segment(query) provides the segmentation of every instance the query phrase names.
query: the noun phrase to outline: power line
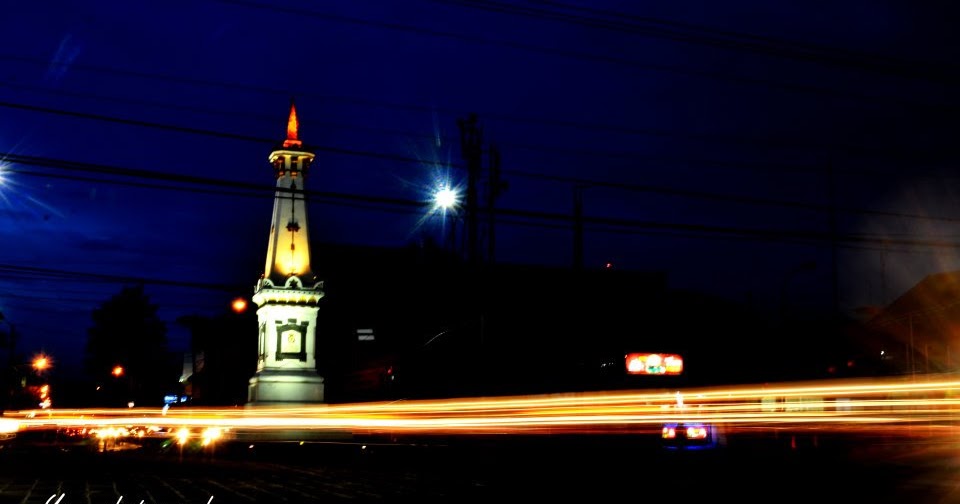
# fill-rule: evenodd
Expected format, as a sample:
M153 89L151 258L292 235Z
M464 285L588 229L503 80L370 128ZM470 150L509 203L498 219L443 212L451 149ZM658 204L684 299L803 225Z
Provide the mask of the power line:
M71 175L59 173L47 173L28 170L6 169L3 173L13 173L26 176L96 183L107 183L115 185L152 189L169 190L174 190L202 194L226 196L253 197L262 198L270 195L264 193L228 191L221 189L210 189L186 186L168 185L161 185L150 183L137 182L128 180L108 179Z
M582 186L591 186L680 197L764 206L772 206L826 212L835 210L845 213L950 223L960 223L960 218L858 208L809 203L806 202L723 194L639 184L629 184L591 179L550 175L513 170L503 170L503 173L521 177L565 183ZM278 189L264 185L188 175L170 174L145 170L114 167L100 164L82 163L42 157L21 155L12 153L0 153L0 159L13 163L59 169L146 178L158 180L215 186L219 188L244 189L258 192L268 190L272 192ZM208 189L188 189L200 193L212 193ZM50 176L43 173L36 176ZM83 177L74 177L79 181ZM132 182L127 185L139 185Z
M523 117L509 114L488 113L483 116L488 120L501 121L512 123L533 124L570 128L594 132L606 132L636 136L675 137L711 143L735 143L747 145L757 145L772 148L812 148L818 150L834 150L862 156L891 156L917 163L920 157L925 157L933 164L941 159L931 155L928 149L911 151L884 149L880 152L876 148L850 144L814 144L808 141L788 140L773 138L747 137L710 133L696 133L649 128L627 127L612 124L588 123L552 118ZM121 75L145 79L177 82L192 85L200 85L264 93L289 95L289 91L284 91L273 88L199 79L184 78L160 74L133 71L108 67L71 64L70 68ZM308 93L297 93L304 96L317 96L322 99L349 101L375 106L434 113L438 108L419 105L408 105L365 99L316 95ZM0 59L49 66L50 61L0 53ZM223 132L215 136L228 137L243 136ZM457 111L442 109L446 114L463 114ZM177 126L182 133L195 128ZM942 112L947 105L937 105L935 111ZM252 140L264 142L269 140L258 138ZM7 87L17 87L8 83ZM230 0L211 0L225 2Z
M957 81L956 69L946 69L941 65L928 64L865 53L855 53L844 48L806 44L726 30L720 30L655 18L638 16L620 11L585 7L558 2L545 1L540 4L562 8L560 10L486 0L431 0L438 3L537 19L545 19L624 33L630 33L687 43L774 56L808 62L824 63L833 66L852 68L917 79L924 79L954 85ZM592 15L574 14L566 11L585 13Z
M587 159L603 158L650 161L757 171L768 173L773 167L780 172L802 173L822 175L827 173L825 169L810 165L738 162L701 158L693 158L635 153L574 149L550 145L535 145L512 142L498 142L498 145L539 152L546 152L568 156L577 156ZM1 87L82 99L107 101L128 105L136 105L195 113L219 115L226 117L245 118L260 121L272 121L277 118L263 114L190 106L174 103L81 93L39 86L27 86L0 82ZM683 132L654 131L600 124L589 124L497 114L493 114L485 117L505 121L576 128L587 130L594 129L634 135L685 135ZM399 135L434 140L436 135L402 130L353 124L324 122L305 120L302 124L312 124L330 128L349 129L395 136ZM843 169L836 172L848 175L859 175L872 177L893 173L888 171ZM919 175L943 178L956 178L960 176L949 174L924 172ZM527 177L540 175L529 172L513 171ZM257 138L257 142L266 143L267 139ZM456 164L450 164L452 168L463 168ZM450 143L452 138L446 137L446 143ZM96 120L100 117L89 117Z
M648 155L637 153L619 153L565 148L553 145L534 145L509 142L498 142L498 145L538 152L548 152L556 154L581 156L585 158L609 158L669 162L678 162L686 164L711 165L739 169L762 170L769 168L776 168L781 171L818 174L824 173L824 170L812 166L784 165L765 163L763 167L751 165L748 163ZM36 92L79 99L105 101L127 105L134 105L210 115L275 122L276 117L264 114L258 114L236 110L228 110L191 106L175 103L100 95L88 93L74 92L56 88L22 85L5 82L0 82L0 87L30 92ZM327 122L305 119L300 121L300 125L318 125L322 127L341 129L353 129L370 133L436 140L437 136L433 134L403 130L344 123ZM521 122L541 124L550 120L496 114L489 116L504 121ZM578 127L589 129L591 125L571 122L557 125L565 127ZM843 173L862 173L874 177L878 172L874 171L860 172L847 171ZM454 140L450 137L442 137L444 143L450 143ZM616 128L610 125L594 125L605 129ZM628 133L643 134L643 131L631 129ZM455 111L443 109L447 114Z
M779 237L745 237L733 235L688 233L670 230L630 229L592 226L584 229L593 233L663 237L701 240L744 241L813 246L824 246L822 241L799 238ZM887 244L881 246L866 244L841 243L836 245L841 249L867 251L884 251L889 253L912 254L927 254L930 252L916 249L891 247ZM565 231L571 231L571 226L562 224L535 222L502 218L498 217L497 223L501 224Z
M112 179L102 179L14 170L11 172L31 176L36 176L138 187L166 190L172 190L230 196L265 198L275 196L276 188L269 188L269 195L266 191L258 193L237 192L181 186L156 185ZM682 237L700 239L745 240L765 242L776 242L814 245L818 243L807 240L795 240L784 237L778 238L768 238L746 237L723 235L719 236L666 231L634 230L604 227L590 227L585 230L611 234L621 234ZM406 215L422 215L422 211L428 204L422 203L408 207L385 207L374 202L310 200L314 204L319 204ZM497 215L497 222L510 225L543 229L564 230L568 231L572 228L567 225L504 218ZM843 248L910 253L915 252L907 249L894 249L885 244L883 248L842 244Z
M943 110L960 108L954 105L921 103L895 99L891 97L874 97L861 92L846 92L815 86L780 82L763 79L730 75L725 73L695 70L669 65L649 63L608 55L595 54L498 39L470 35L462 33L419 27L392 22L378 21L315 11L310 9L261 3L247 0L210 0L219 3L254 9L264 10L301 17L307 17L346 24L375 27L442 38L460 40L576 59L634 67L695 77L730 81L743 84L773 88L802 93L833 96L856 101L877 101L892 102L911 107L922 107Z
M72 91L42 86L16 84L9 82L0 82L0 87L16 90L87 100L95 100L116 103L124 105L132 105L200 114L254 120L262 122L275 122L278 117L268 114L260 114L234 109L229 110L206 107L200 107L168 102L124 97L113 95L102 95ZM415 132L404 130L345 123L337 123L312 119L299 119L299 125L316 126L334 129L352 129L370 133L398 136L404 136L434 140L435 136L429 133ZM5 59L5 55L0 55L0 60Z
M960 243L947 240L894 237L878 237L870 235L846 235L836 236L832 233L807 230L790 230L734 227L608 217L584 216L583 223L625 228L668 229L691 232L727 234L759 238L803 238L819 241L837 240L849 243L868 243L880 245L902 245L941 248L957 248ZM161 173L144 170L127 170L121 168L70 162L8 154L5 159L9 162L85 171L105 172L112 174L224 187L231 189L250 189L273 193L287 192L292 190L211 178ZM329 191L295 190L311 198L358 203L370 203L403 208L425 210L431 207L433 203L394 197L374 196ZM566 214L551 212L501 208L496 211L498 215L550 222L572 222L573 217ZM485 209L480 208L478 213L486 213Z
M665 195L757 205L774 206L821 211L838 211L848 213L878 216L926 220L956 223L960 222L960 218L932 216L926 215L838 206L803 202L746 196L718 194L709 192L670 188L647 185L599 181L594 179L560 176L553 176L542 174L530 174L522 171L504 170L505 174L569 183L579 186L589 186L620 189L630 191L654 193Z
M28 274L49 279L90 280L108 282L115 282L133 284L144 284L191 288L231 292L235 292L244 287L236 285L181 281L164 279L141 277L113 275L109 274L85 272L7 264L0 264L0 273Z
M82 305L100 305L114 297L116 293L106 294L100 297L92 298L76 298L57 296L30 296L5 293L0 293L0 299L9 299L27 302L42 302L48 305L51 303L59 304L64 303L70 303ZM227 309L226 305L211 302L204 305L200 303L170 303L164 302L161 307L166 308L220 308Z
M17 103L0 101L0 107L16 109L70 117L95 120L131 126L136 126L184 133L273 145L278 141L255 136L191 127L168 124L82 112L72 111L64 109ZM373 152L318 145L311 145L310 148L318 151L337 154L373 158L418 164L452 166L448 164L443 164L399 155Z

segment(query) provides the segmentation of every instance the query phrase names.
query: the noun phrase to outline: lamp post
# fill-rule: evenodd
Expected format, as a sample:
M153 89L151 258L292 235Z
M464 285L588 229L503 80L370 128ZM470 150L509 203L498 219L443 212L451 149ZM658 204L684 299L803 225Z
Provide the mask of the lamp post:
M32 362L32 366L38 373L42 373L51 367L50 358L43 354L41 354L34 358Z

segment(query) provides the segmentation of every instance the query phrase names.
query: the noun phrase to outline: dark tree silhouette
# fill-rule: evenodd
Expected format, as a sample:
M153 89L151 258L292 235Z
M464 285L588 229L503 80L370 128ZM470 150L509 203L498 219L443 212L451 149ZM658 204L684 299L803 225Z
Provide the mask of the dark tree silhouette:
M118 406L133 401L137 406L162 405L164 394L176 389L178 375L166 347L166 325L157 316L157 307L150 303L141 286L125 288L93 312L93 325L88 331L85 366L90 377L97 385L97 404Z
M212 317L193 315L181 317L176 321L191 331L192 374L186 381L192 405L212 405L223 406L244 404L247 400L248 380L256 373L257 355L258 320L255 311L248 309L241 313L228 312Z

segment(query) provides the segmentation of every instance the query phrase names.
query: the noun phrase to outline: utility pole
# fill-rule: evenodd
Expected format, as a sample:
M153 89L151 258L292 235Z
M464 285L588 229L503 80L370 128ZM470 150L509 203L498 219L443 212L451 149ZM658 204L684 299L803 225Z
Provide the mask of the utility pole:
M476 114L471 114L465 119L458 119L461 136L461 153L468 169L468 180L465 210L467 249L467 260L470 282L472 283L481 277L478 266L479 260L478 185L480 173L482 166L482 130L479 126ZM489 289L489 274L481 276L487 280L482 282L481 293L473 289L468 291L467 301L468 311L478 308L481 325L479 329L481 341L486 327L486 321L484 317L488 297L482 292Z
M499 149L494 145L489 146L489 176L488 199L487 205L488 209L488 252L487 257L489 261L492 265L495 261L496 242L495 227L495 202L508 187L508 182L501 180L501 161Z
M451 212L450 213L450 229L448 237L449 245L450 249L454 256L459 257L460 251L457 242L457 225L458 217Z
M477 212L478 214L478 181L481 168L482 156L482 130L478 125L477 116L471 113L467 119L459 119L458 124L460 128L462 157L467 164L468 176L468 181L465 216L467 229L467 255L469 264L475 265L478 259L479 245Z
M573 189L574 222L573 245L573 266L575 270L582 270L583 266L583 216L582 199L583 185L576 185Z

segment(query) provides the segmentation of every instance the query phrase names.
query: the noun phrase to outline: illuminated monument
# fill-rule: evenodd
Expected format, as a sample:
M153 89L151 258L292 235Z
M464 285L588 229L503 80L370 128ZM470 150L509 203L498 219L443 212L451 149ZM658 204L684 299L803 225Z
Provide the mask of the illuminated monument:
M257 284L252 300L258 305L259 341L257 372L249 381L248 404L316 403L324 401L324 380L316 370L316 325L319 301L324 295L323 282L318 280L311 270L306 207L303 191L305 179L314 158L298 138L298 124L295 107L292 103L287 128L287 139L268 156L276 178L276 192L264 273Z

